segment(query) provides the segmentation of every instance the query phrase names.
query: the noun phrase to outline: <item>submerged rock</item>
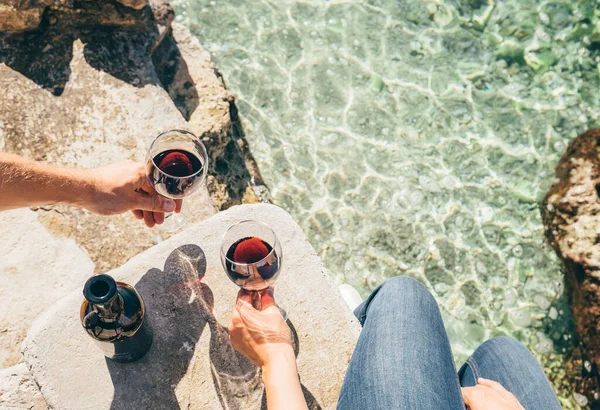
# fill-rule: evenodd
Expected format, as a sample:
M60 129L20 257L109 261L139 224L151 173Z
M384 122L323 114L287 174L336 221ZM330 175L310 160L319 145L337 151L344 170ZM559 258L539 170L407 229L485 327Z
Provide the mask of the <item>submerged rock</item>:
M546 236L565 266L565 288L570 301L576 329L583 352L597 368L600 364L600 203L599 195L600 187L600 129L592 129L576 138L571 144L559 162L556 173L557 181L553 185L541 204L541 212L546 230ZM589 391L590 387L598 384L597 371L593 379L583 383L588 386L583 388Z

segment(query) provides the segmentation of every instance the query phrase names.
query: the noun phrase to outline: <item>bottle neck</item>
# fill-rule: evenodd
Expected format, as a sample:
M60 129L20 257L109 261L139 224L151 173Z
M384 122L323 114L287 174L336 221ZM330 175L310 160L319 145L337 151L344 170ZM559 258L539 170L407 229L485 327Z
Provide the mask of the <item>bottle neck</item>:
M122 297L119 292L116 292L113 298L102 304L98 303L92 304L93 308L98 314L101 321L106 322L112 322L117 321L123 309L124 302Z

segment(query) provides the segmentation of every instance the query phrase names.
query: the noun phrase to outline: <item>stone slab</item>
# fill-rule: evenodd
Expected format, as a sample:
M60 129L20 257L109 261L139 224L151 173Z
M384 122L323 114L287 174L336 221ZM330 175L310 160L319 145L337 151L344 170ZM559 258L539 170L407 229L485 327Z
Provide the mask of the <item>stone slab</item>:
M33 72L22 73L0 63L0 89L6 90L5 98L0 99L0 150L63 166L88 168L101 166L124 160L144 161L147 149L154 137L165 130L177 128L189 129L198 135L219 130L221 137L225 139L230 122L226 114L199 123L191 124L187 122L163 86L155 70L155 64L147 49L154 41L152 35L141 31L133 32L114 30L111 40L101 35L101 30L95 30L97 38L93 36L84 43L81 39L63 38L67 34L55 34L56 45L35 58L41 71L50 60L50 56L62 41L72 48L62 62L70 72L61 95L54 95L31 80L37 78ZM102 272L121 265L135 255L153 245L156 234L129 214L107 217L98 216L85 211L63 206L50 206L38 209L41 221L57 236L72 237L91 257L96 266L96 272ZM214 214L215 209L205 184L197 194L185 200L184 210L194 223ZM228 104L224 107L214 100L215 93L228 94L219 78L214 73L203 80L213 88L199 88L194 95L197 100L206 101L202 107L206 111L211 104L215 111L228 113ZM194 56L208 65L212 64L209 55L198 53ZM128 52L134 63L128 64L121 59ZM223 149L212 145L213 139L207 142L209 151ZM60 67L47 67L49 71L56 70L55 77L60 78ZM14 50L14 65L22 56ZM135 235L137 241L130 241L127 235ZM104 55L110 64L101 60ZM182 41L181 49L187 47Z
M200 135L210 133L209 150L221 151L230 125L227 99L229 95L220 79L205 67L212 67L209 56L179 28L176 35L183 37L180 44L171 47L206 68L194 76L203 75L202 87L193 87L198 114L212 112L203 122L188 123L173 100L178 96L165 90L154 67L159 64L168 65L171 58L152 58L148 50L155 40L154 35L140 28L135 31L112 29L108 37L102 29L89 29L88 37L76 39L68 26L27 34L38 36L28 42L48 42L46 48L36 44L21 50L19 41L26 42L25 33L2 37L0 48L8 52L0 56L0 73L0 88L4 94L0 101L0 150L67 167L97 167L127 159L143 161L150 141L161 132L173 128L189 129ZM0 214L0 231L6 240L0 241L0 280L3 284L0 294L4 307L0 314L0 368L14 365L21 360L20 345L32 321L48 306L93 272L102 272L120 266L132 257L152 246L161 237L129 213L108 217L95 215L85 210L64 206L48 206L35 209ZM207 187L203 186L197 194L185 200L184 210L193 223L216 213ZM40 74L64 91L59 95L52 94L50 85L40 80ZM174 72L184 79L190 73L182 68Z
M30 325L47 307L79 287L79 283L93 273L94 265L87 254L79 248L73 239L53 236L38 219L36 212L26 209L19 209L0 213L0 230L2 237L0 244L0 279L2 283L0 287L0 297L3 307L0 311L0 368L11 366L21 361L20 344L25 337Z
M345 303L323 264L299 227L285 211L272 205L261 204L237 206L217 214L137 256L121 267L108 273L116 278L134 284L145 300L155 333L154 343L148 354L137 363L119 364L108 361L81 327L78 314L82 296L80 291L73 292L43 314L33 325L23 346L24 358L50 408L65 410L86 408L103 409L159 408L214 409L260 409L263 391L257 368L233 350L228 341L227 328L238 288L229 281L222 268L219 255L221 236L231 224L244 219L258 219L271 225L281 240L284 256L283 271L276 285L276 297L284 299L297 340L299 374L311 408L334 409L349 360L361 328Z
M0 409L7 410L11 409L46 410L47 406L43 397L24 363L19 364L5 369L0 369Z

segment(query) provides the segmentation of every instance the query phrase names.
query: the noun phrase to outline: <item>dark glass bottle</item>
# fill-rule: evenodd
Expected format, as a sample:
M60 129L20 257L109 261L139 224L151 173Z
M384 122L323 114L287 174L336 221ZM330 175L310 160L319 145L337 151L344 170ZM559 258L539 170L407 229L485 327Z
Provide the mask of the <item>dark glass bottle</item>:
M82 304L80 314L81 321L88 334L95 339L97 343L107 357L119 362L131 362L139 359L148 351L152 343L152 330L146 315L144 303L138 292L130 285L120 282L116 282L110 275L101 274L90 277L84 286L83 292L85 299Z

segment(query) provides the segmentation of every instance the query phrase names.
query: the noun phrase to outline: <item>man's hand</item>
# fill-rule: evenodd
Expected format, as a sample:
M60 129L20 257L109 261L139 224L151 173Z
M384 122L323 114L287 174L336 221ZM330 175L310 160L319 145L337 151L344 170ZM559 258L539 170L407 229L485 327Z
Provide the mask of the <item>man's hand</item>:
M486 379L479 378L477 386L462 388L462 393L465 404L471 410L525 410L514 395L508 391L498 382Z
M258 293L243 290L239 291L235 309L231 321L229 329L231 342L234 348L240 352L255 364L262 368L270 365L273 360L277 360L284 356L296 363L293 349L290 329L283 319L275 303L273 292L273 287L261 292L261 310L257 310L253 305L258 305Z
M148 227L164 222L164 212L181 211L182 200L173 200L160 196L149 184L143 164L130 161L126 161L116 164L86 171L91 184L91 193L81 205L92 212L103 215L119 214L131 210L137 219L143 219Z
M85 208L97 214L106 215L118 214L131 210L138 219L143 219L150 228L164 221L164 212L181 211L182 201L167 199L157 194L149 184L144 165L130 161L95 169L74 169L59 167L27 159L16 155L0 152L0 211L24 207L40 206L54 204L67 204Z

